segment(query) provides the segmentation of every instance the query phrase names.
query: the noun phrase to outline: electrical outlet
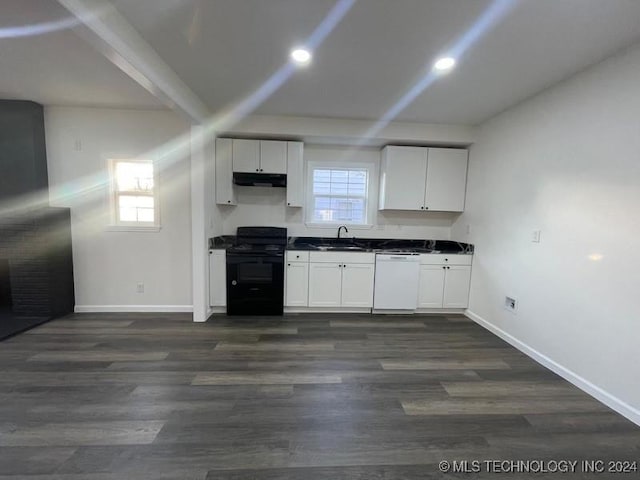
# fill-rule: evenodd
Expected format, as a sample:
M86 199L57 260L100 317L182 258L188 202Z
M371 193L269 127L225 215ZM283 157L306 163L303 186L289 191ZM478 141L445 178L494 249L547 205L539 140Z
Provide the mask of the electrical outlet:
M541 230L535 230L532 232L531 241L534 243L540 243L541 239Z
M136 286L136 292L139 293L144 293L144 283L142 282L138 282Z
M74 150L77 151L82 151L82 142L80 139L76 139L74 143Z
M466 233L468 236L471 232L471 225L467 224L466 227Z
M517 300L511 297L507 296L505 298L504 304L504 308L509 311L515 314L517 311Z

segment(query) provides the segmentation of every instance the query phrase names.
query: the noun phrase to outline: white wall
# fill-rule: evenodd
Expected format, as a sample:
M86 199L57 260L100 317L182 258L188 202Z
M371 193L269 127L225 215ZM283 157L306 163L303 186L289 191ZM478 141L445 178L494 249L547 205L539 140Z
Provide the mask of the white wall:
M374 127L377 121L339 118L331 118L292 116L251 115L241 120L224 132L224 136L261 137L279 137L283 135L303 141L308 144L339 145L383 146L389 144L421 144L465 147L475 142L477 131L476 126L462 125L434 124L411 122L390 122L380 130Z
M312 145L305 144L304 153L305 164L310 161L347 161L369 163L375 167L369 201L373 207L373 228L350 228L348 236L384 238L449 239L451 225L460 214L428 212L377 212L378 172L380 160L380 148L366 148L354 149L348 147ZM336 236L335 226L320 228L306 225L304 208L291 208L286 206L286 189L262 187L244 187L234 186L237 193L238 206L221 206L222 221L224 234L235 234L237 226L265 225L286 227L290 236Z
M640 337L640 297L637 292L640 281L640 250L637 245L640 232L640 47L635 47L581 74L504 113L482 126L477 141L471 148L466 212L455 223L452 233L454 240L474 242L476 248L471 289L470 311L543 355L578 377L573 379L640 423L640 399L638 341ZM516 316L503 309L504 295L514 296L520 304ZM531 243L531 233L541 229L541 243Z
M191 278L191 229L189 161L189 125L176 114L168 111L150 111L86 108L49 107L45 111L45 120L51 205L71 207L76 306L120 306L135 305L190 310L192 303ZM107 166L108 158L154 158L160 170L160 216L162 228L159 232L117 232L107 230L110 223ZM145 293L136 293L137 282L144 282Z

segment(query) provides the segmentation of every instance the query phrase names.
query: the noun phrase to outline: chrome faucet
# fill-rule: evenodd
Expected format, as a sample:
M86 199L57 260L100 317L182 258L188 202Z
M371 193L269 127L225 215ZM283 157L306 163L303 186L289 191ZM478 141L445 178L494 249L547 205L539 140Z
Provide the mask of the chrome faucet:
M348 230L346 226L344 225L342 225L338 227L337 238L340 239L341 229L342 231L343 227L346 235L348 232Z

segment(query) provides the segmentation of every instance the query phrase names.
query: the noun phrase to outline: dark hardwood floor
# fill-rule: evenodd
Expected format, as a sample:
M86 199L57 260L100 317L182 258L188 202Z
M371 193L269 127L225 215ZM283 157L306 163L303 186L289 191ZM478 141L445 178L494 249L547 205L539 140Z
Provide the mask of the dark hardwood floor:
M638 474L542 474L440 473L437 464L443 460L640 460L640 429L464 317L405 317L353 315L293 315L282 318L216 318L205 324L191 324L189 314L83 314L55 320L0 343L0 479L82 480L165 479L187 480L294 479L299 480L332 479L384 480L462 478L637 478Z

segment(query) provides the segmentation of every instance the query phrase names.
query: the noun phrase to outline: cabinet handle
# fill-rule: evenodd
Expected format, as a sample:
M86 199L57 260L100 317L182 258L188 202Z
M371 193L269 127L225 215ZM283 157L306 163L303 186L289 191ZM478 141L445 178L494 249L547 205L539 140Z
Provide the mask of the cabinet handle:
M259 172L259 169L256 169L256 172Z
M423 207L427 210L430 208L427 206Z
M261 172L264 170L261 168L260 171Z
M298 255L296 255L296 258L300 258L300 256Z
M421 209L424 209L424 206L421 206Z
M291 266L290 262L289 264L288 262L287 266Z
M448 266L445 268L450 269L450 267Z
M446 267L444 266L441 268L446 269Z
M289 206L292 204L289 202L286 204Z
M227 203L231 203L230 199L229 201L228 199Z

